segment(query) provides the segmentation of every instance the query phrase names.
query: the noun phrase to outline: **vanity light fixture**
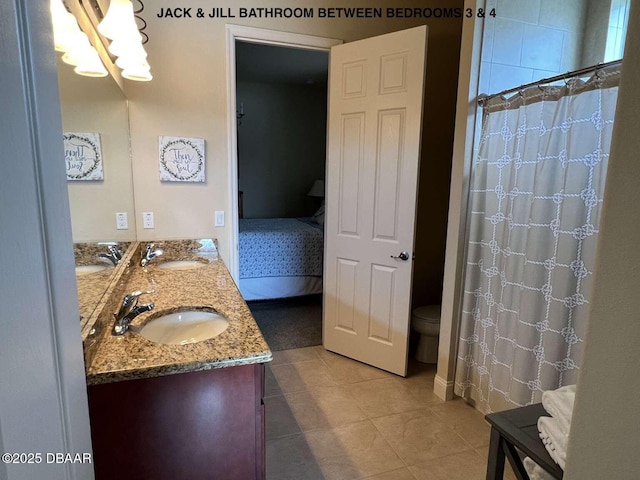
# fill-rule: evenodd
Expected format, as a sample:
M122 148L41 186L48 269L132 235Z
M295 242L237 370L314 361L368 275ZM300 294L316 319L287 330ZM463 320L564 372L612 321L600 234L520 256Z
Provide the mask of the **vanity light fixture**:
M146 59L147 54L142 44L142 37L139 33L135 19L133 6L130 0L111 0L106 14L97 27L98 31L105 37L112 40L108 48L109 52L117 57L116 64L122 71L122 77L137 81L150 81L152 77L149 64Z
M75 67L74 71L80 75L94 77L105 77L108 73L95 49L88 39L85 33L81 31L73 14L68 12L61 0L50 0L50 7L53 27L55 50L63 52L62 61Z

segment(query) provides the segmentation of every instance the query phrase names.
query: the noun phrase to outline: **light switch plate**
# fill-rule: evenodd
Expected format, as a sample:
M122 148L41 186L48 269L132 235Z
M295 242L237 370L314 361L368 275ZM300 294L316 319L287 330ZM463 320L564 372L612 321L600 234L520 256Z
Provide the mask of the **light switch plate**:
M219 227L223 227L225 223L225 215L224 211L215 211L215 217L214 226Z
M127 213L125 212L119 212L117 213L116 214L116 229L120 230L124 230L128 229L128 222Z
M143 215L143 228L146 229L151 229L155 228L154 225L154 216L153 212L143 212L142 217Z

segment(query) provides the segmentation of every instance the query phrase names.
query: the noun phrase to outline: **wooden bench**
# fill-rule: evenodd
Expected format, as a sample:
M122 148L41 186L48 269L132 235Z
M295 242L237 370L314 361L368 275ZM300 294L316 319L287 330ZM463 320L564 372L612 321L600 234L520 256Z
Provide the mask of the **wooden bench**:
M530 480L517 450L528 456L558 480L563 479L563 470L551 458L539 436L537 421L540 416L549 416L540 403L528 406L486 415L485 419L491 424L491 433L486 480L498 480L504 478L505 455L509 461L518 480Z

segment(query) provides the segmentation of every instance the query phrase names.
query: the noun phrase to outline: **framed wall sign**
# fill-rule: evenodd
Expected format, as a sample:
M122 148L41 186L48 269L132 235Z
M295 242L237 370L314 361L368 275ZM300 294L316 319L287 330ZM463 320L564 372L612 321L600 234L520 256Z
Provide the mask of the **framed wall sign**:
M64 132L63 136L64 142L64 150L67 178L69 180L87 180L92 181L99 180L103 180L103 167L100 143L100 137L99 133L84 132Z
M183 182L205 182L205 139L163 136L159 136L159 145L160 181Z

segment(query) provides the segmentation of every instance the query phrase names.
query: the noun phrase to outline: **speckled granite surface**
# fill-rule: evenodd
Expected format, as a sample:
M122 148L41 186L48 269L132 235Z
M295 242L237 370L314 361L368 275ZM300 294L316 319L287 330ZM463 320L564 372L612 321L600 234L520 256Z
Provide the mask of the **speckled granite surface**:
M156 248L164 249L164 253L145 268L139 266L140 253L146 246L147 242L140 242L127 275L123 275L119 291L127 293L139 290L152 292L140 297L140 304L154 302L154 309L135 318L128 332L121 336L111 336L111 325L103 325L103 332L87 367L87 381L89 385L219 368L237 365L268 362L272 359L272 355L255 321L222 260L218 258L217 250L212 240L154 242ZM213 309L226 317L230 325L223 333L214 338L193 344L181 345L158 344L150 341L138 334L145 323L157 317L171 312L202 307ZM159 263L172 260L198 260L204 263L203 267L187 270L167 270L158 268ZM106 323L110 317L103 315L101 320Z

